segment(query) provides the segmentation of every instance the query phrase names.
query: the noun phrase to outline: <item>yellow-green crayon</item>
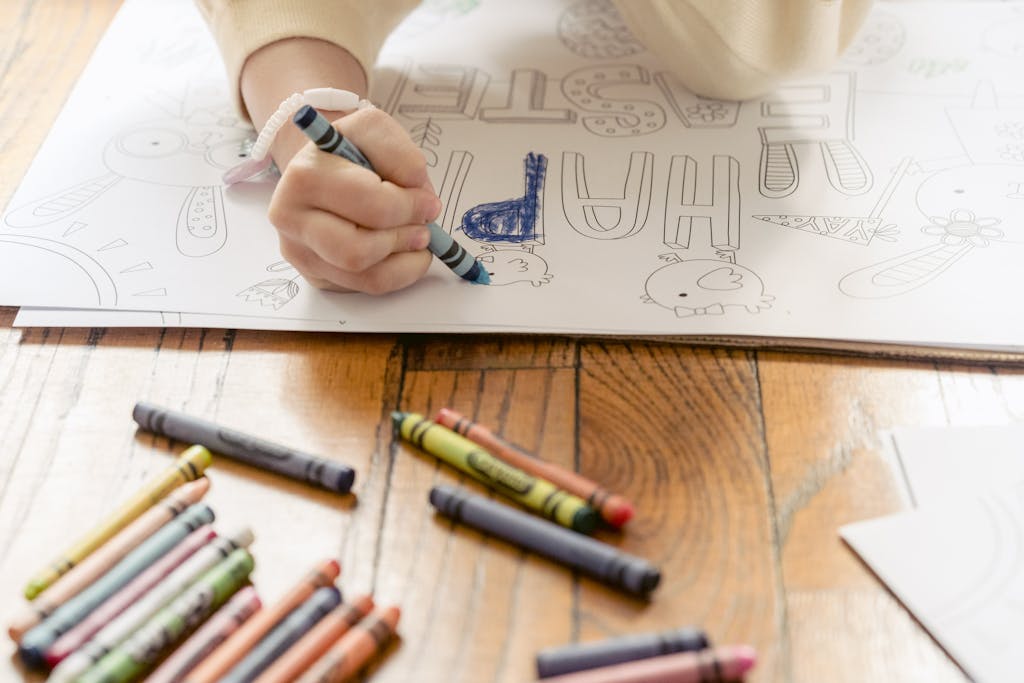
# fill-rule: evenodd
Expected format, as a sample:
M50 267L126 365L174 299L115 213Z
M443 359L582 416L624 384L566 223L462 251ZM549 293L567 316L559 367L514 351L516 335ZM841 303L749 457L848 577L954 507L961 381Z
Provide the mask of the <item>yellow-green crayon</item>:
M402 437L474 478L525 506L562 525L583 533L589 533L595 529L600 518L598 513L580 498L563 490L546 480L535 477L500 460L473 442L445 427L414 413L393 412L392 417L395 429Z
M24 590L25 597L31 601L77 564L135 519L177 487L200 477L212 459L211 453L203 446L192 446L181 454L175 463L147 482L128 500L91 530L74 545L32 578Z

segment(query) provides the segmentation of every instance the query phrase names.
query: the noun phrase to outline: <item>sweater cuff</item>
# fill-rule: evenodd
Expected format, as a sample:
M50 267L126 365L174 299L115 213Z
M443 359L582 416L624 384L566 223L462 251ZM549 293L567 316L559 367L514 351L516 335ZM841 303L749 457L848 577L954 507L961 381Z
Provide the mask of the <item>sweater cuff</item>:
M240 77L243 66L248 57L260 48L283 39L300 37L318 39L337 45L351 53L362 66L369 82L370 73L384 40L409 12L419 4L418 0L376 0L372 2L349 0L295 2L291 0L197 0L197 4L213 34L222 56L236 109L248 120L248 115L240 94Z

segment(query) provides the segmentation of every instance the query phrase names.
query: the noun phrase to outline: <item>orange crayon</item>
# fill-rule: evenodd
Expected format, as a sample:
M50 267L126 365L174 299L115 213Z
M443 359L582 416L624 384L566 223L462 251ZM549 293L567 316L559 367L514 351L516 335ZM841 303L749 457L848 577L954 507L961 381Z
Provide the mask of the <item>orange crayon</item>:
M22 636L71 598L75 596L91 584L158 529L203 497L209 489L210 483L206 477L202 477L177 489L138 517L127 526L52 584L47 591L13 617L7 631L13 640L20 643Z
M374 655L380 652L394 635L400 616L400 609L394 605L376 611L358 624L343 636L298 679L298 683L342 683L351 679L363 668Z
M294 609L304 602L318 588L332 585L340 573L340 565L335 559L329 559L321 562L295 585L274 605L265 607L250 618L236 631L188 674L183 683L213 683L217 681L233 667L275 626Z
M351 603L343 603L326 616L311 630L283 654L254 681L254 683L290 683L295 680L304 672L347 632L372 610L374 603L370 596L364 595L357 598Z
M442 408L437 414L435 421L479 445L493 455L511 465L533 475L544 479L584 500L591 507L597 510L605 521L620 528L634 516L634 509L631 503L621 495L611 493L595 482L577 473L531 455L496 435L487 428L448 408Z

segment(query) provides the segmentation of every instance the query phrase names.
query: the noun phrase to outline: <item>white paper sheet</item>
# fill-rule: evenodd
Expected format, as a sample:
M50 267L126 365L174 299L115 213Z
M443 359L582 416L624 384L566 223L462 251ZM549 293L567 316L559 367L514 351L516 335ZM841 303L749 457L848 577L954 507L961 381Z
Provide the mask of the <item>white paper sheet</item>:
M998 425L962 427L895 428L892 432L893 441L915 505L925 508L953 504L959 499L990 489L1004 486L1009 482L1024 481L1024 423Z
M903 514L847 525L841 529L841 535L867 563L971 677L980 683L1002 683L1021 680L1020 632L1024 629L1024 483L1011 488L944 506L931 506Z
M879 3L856 44L832 74L787 85L759 100L739 104L691 96L619 23L609 3L598 0L425 4L384 47L371 98L403 123L423 150L445 207L440 223L492 270L495 287L469 287L438 263L418 286L383 298L312 290L280 257L273 229L264 217L270 181L225 188L219 179L251 134L232 115L217 56L191 1L128 0L105 36L0 224L0 304L163 312L346 322L346 329L479 331L509 329L575 333L742 335L821 338L1003 349L1024 349L1024 307L1019 306L1019 264L1024 252L1024 62L1018 39L1024 24L1022 3Z

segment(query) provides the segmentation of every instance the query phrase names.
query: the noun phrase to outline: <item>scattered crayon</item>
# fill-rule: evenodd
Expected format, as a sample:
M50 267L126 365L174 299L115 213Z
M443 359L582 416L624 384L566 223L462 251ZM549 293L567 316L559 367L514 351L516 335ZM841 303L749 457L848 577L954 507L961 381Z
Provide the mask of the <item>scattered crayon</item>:
M340 572L340 565L336 560L330 559L321 562L295 585L275 604L261 610L245 623L186 676L185 683L213 683L217 681L243 658L249 650L259 642L275 625L300 604L310 597L317 588L333 585Z
M660 580L660 571L644 559L630 555L614 547L583 535L577 534L486 498L460 491L451 486L436 486L430 490L429 501L439 512L453 519L564 564L633 594L645 595L656 588Z
M373 608L373 601L370 596L364 595L356 598L353 602L340 605L327 615L306 634L274 662L253 683L292 683L359 621L369 614ZM167 683L166 681L152 683Z
M252 681L283 653L313 627L332 610L341 603L341 593L336 586L318 588L311 596L294 610L257 644L253 647L247 655L221 679L219 683L248 683Z
M80 622L56 641L44 654L48 666L57 667L50 675L48 683L57 683L68 678L70 670L82 671L101 657L109 648L101 648L98 656L86 656L84 667L80 662L87 648L91 651L97 645L97 641L108 641L113 633L120 629L120 621L125 612L132 612L154 591L163 586L163 579L218 535L211 525L204 525L194 531L155 562L135 577L90 613Z
M685 652L633 661L544 679L545 683L718 683L738 680L753 667L756 661L756 654L750 646L730 646L696 652Z
M148 538L158 529L204 496L211 485L205 476L184 485L138 517L103 545L55 582L48 590L15 616L8 628L9 636L16 642L20 642L25 633L55 611L59 606L89 586L131 551Z
M583 499L586 503L599 512L606 522L620 528L634 516L634 509L631 503L621 495L610 493L595 482L577 473L533 456L498 436L485 427L448 408L442 408L437 414L435 421L476 443L489 452L513 466L535 476L549 481L556 486Z
M390 606L374 612L356 625L344 635L298 679L299 683L341 683L354 677L369 661L373 656L382 651L394 634L400 617L399 607Z
M248 586L240 590L219 610L214 613L201 627L167 657L146 679L146 683L174 683L180 680L218 646L222 643L246 621L260 609L261 602L255 588Z
M88 614L179 543L190 533L203 525L213 521L214 513L208 506L199 503L189 507L176 518L169 522L127 555L97 581L62 605L41 623L26 633L19 646L19 655L29 667L40 668L45 665L44 654L59 638L88 616Z
M142 486L136 493L71 547L30 580L24 591L25 598L32 600L127 525L163 498L171 491L182 484L199 478L210 463L211 455L204 447L193 446L182 453L175 463Z
M50 665L60 664L50 673L49 683L62 683L72 680L130 637L133 632L180 594L197 579L237 549L248 547L253 539L252 532L246 528L228 535L215 538L197 550L193 556L160 577L159 583L151 584L140 593L122 596L135 584L157 569L158 563L141 574L127 587L105 603L74 629L56 642L46 655ZM84 638L74 640L68 639L84 626L94 621L98 624L92 630L92 636L83 633ZM115 611L116 606L107 607L116 599L128 600L125 604Z
M136 680L184 636L187 631L200 623L239 590L247 580L254 566L254 561L248 550L240 548L205 573L170 604L152 617L129 639L102 658L99 662L76 679L76 683L119 683Z
M591 642L574 644L542 650L536 656L538 677L545 678L631 661L682 652L691 652L709 649L710 643L706 634L697 628L681 628L663 632L629 635Z
M392 417L396 431L405 439L519 503L562 525L583 533L589 533L595 529L599 520L598 514L581 499L558 488L546 480L536 478L500 460L474 443L451 430L414 413L393 412Z
M372 165L360 151L334 127L325 117L312 107L307 105L301 108L293 118L293 123L323 151L340 156L351 162L373 171ZM430 239L427 249L457 275L475 284L490 284L490 275L470 253L457 242L436 223L432 222L427 225L430 232Z
M211 450L248 465L274 472L298 481L309 483L334 492L349 493L356 475L353 469L341 463L329 460L212 423L193 416L140 402L133 408L133 418L141 428L178 441L201 444Z

